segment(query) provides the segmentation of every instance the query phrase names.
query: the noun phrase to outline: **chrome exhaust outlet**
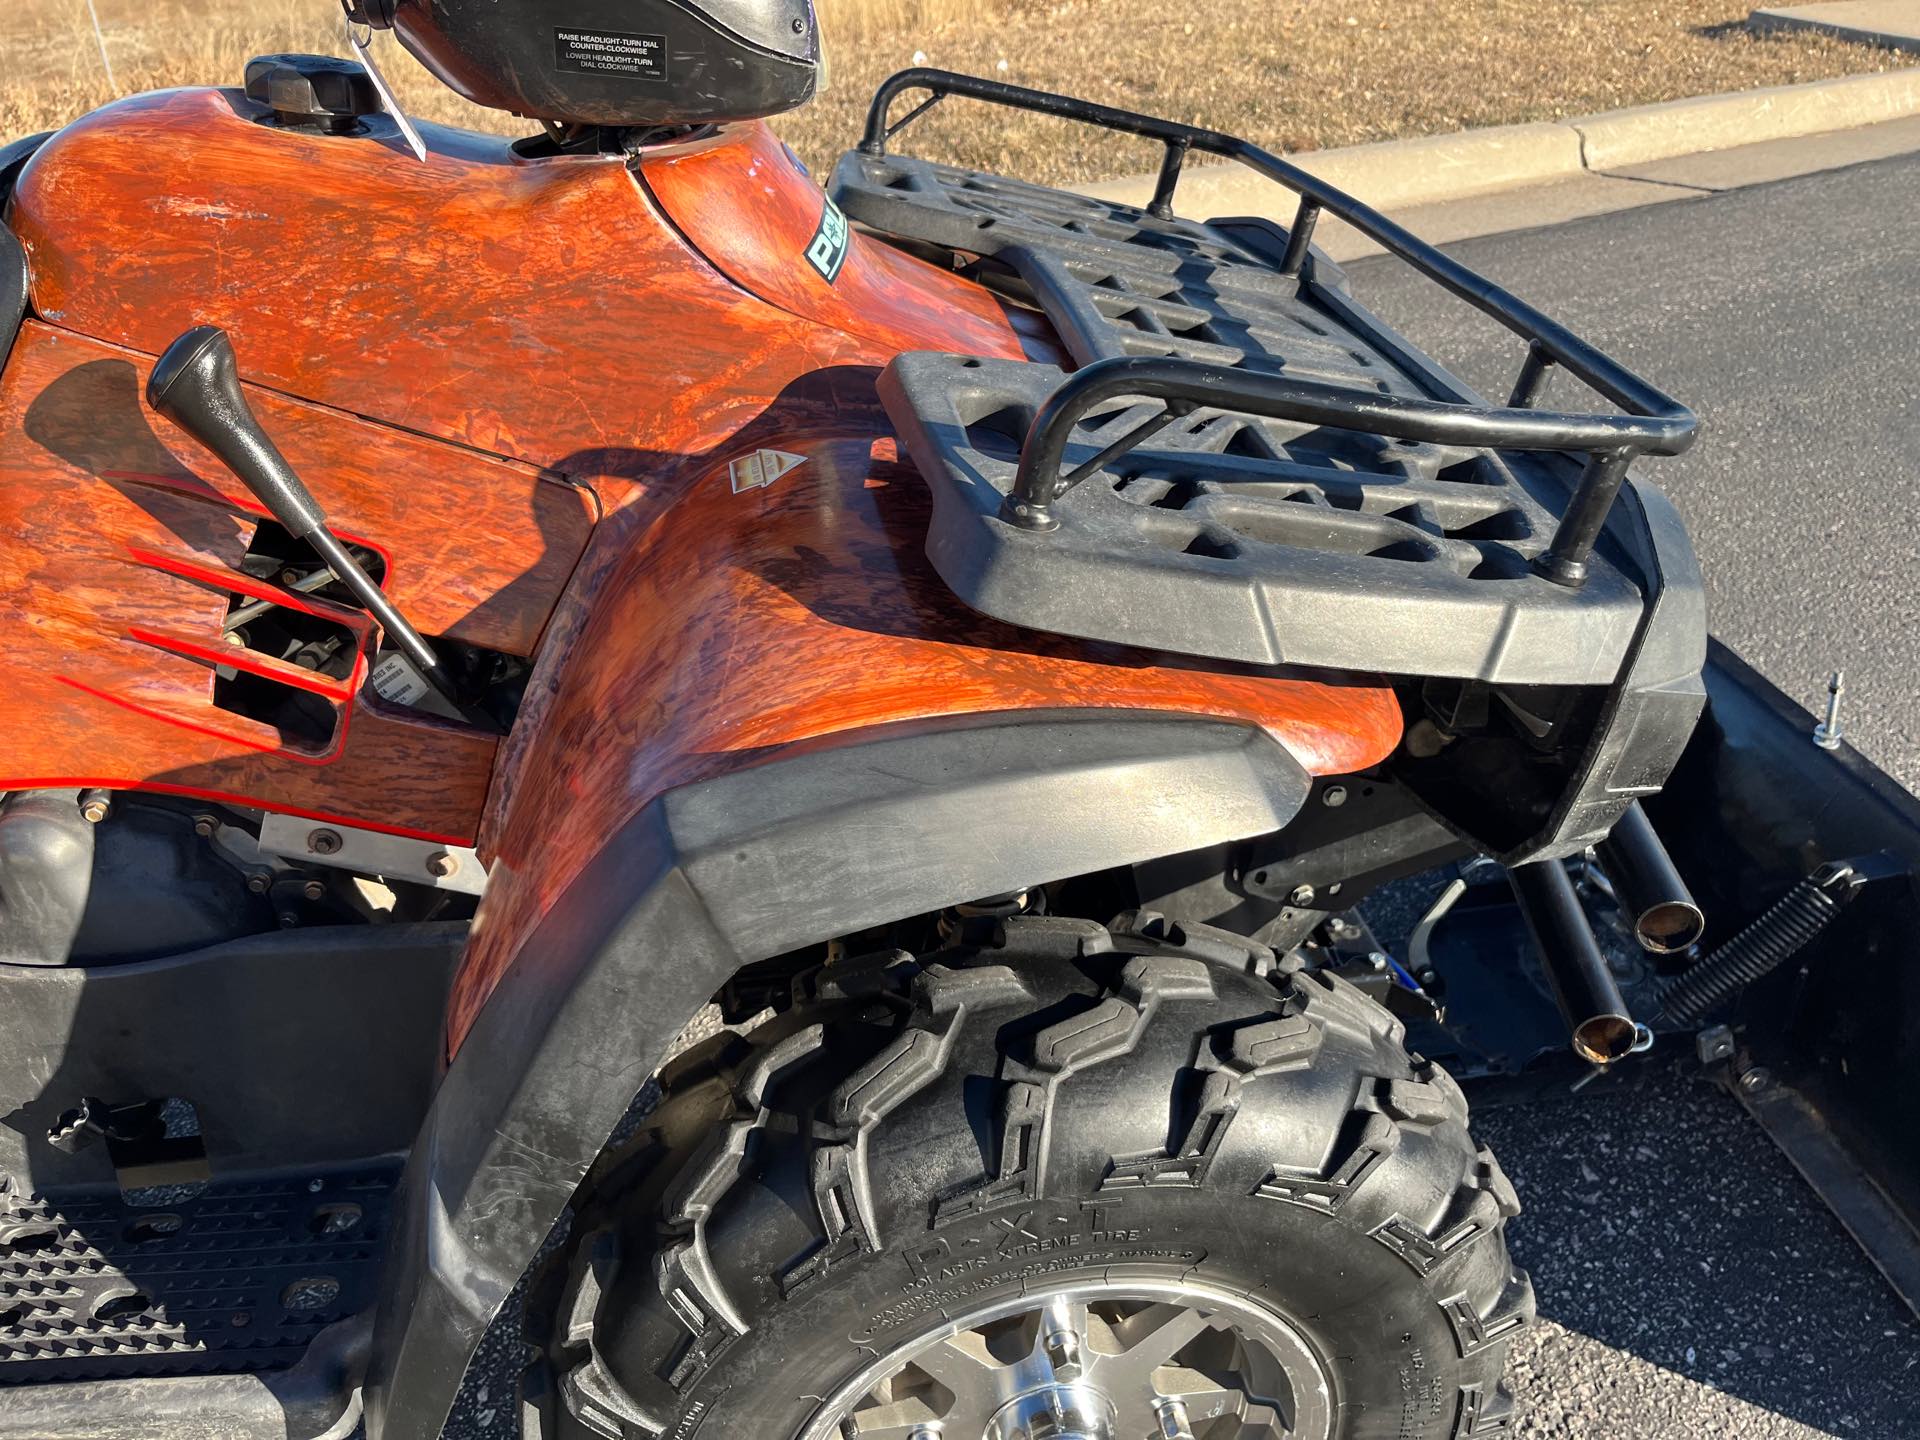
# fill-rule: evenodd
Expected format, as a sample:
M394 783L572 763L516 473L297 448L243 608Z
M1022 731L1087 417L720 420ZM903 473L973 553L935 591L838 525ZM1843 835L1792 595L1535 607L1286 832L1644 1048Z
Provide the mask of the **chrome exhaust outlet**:
M1641 947L1654 954L1668 954L1687 950L1700 940L1705 930L1705 916L1682 879L1641 805L1636 801L1627 808L1608 837L1597 846L1601 866Z
M1519 908L1542 961L1558 1007L1569 1028L1574 1053L1594 1065L1608 1065L1626 1057L1641 1044L1641 1029L1629 1014L1621 991L1588 923L1574 887L1562 862L1551 860L1517 866L1507 871Z

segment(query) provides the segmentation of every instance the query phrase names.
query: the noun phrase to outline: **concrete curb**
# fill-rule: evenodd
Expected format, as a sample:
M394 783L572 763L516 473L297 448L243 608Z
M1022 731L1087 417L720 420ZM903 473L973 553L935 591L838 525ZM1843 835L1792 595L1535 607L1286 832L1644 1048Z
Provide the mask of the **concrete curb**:
M1688 154L1857 127L1920 114L1920 67L1872 75L1679 100L1567 121L1582 137L1585 167L1601 170Z
M1677 156L1852 128L1920 114L1920 68L1687 99L1588 116L1289 155L1294 164L1379 209L1401 208L1474 196ZM1176 209L1190 216L1237 214L1287 219L1295 208L1291 193L1237 165L1195 165L1181 178ZM1153 191L1153 175L1136 175L1079 187L1081 194L1143 206Z

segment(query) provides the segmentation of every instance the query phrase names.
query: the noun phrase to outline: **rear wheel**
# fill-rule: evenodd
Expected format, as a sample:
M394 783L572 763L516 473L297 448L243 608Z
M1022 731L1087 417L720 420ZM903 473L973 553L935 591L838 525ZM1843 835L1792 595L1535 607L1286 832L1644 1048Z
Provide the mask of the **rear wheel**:
M1505 1431L1511 1408L1498 1378L1509 1341L1533 1316L1530 1285L1509 1261L1502 1227L1519 1208L1495 1161L1468 1138L1463 1096L1445 1073L1403 1050L1399 1022L1347 984L1297 967L1240 937L1138 917L1109 929L1069 919L1017 919L922 961L901 953L829 966L802 982L794 1007L745 1037L719 1036L671 1065L645 1130L602 1164L538 1309L546 1331L528 1408L550 1439L670 1437L674 1440L1361 1440L1450 1440Z

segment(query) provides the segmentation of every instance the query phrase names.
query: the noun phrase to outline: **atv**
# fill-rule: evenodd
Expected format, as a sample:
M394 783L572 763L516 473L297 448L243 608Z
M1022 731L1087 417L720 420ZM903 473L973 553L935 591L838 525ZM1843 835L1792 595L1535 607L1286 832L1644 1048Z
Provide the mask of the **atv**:
M369 65L295 54L253 60L239 85L138 95L0 152L0 594L7 614L0 854L0 1437L434 1437L489 1331L524 1319L523 1433L555 1440L1462 1440L1511 1428L1501 1364L1535 1307L1503 1234L1519 1199L1469 1129L1461 1079L1561 1084L1686 1036L1782 1137L1896 1269L1910 1158L1872 1139L1915 1056L1892 1007L1822 982L1835 964L1911 929L1914 803L1854 754L1807 745L1803 716L1707 639L1700 575L1675 510L1640 472L1694 440L1694 415L1606 354L1347 195L1241 138L928 68L889 79L824 193L762 122L812 95L820 52L809 0L347 0L357 51L381 28L466 97L539 123L518 142L409 122ZM1164 147L1154 197L1139 209L915 158L897 143L911 120L947 100L1037 112ZM1323 214L1353 226L1517 337L1512 395L1490 404L1369 313L1312 237ZM1180 218L1176 187L1195 156L1246 166L1297 196L1291 220ZM1376 934L1363 904L1410 892L1419 923Z

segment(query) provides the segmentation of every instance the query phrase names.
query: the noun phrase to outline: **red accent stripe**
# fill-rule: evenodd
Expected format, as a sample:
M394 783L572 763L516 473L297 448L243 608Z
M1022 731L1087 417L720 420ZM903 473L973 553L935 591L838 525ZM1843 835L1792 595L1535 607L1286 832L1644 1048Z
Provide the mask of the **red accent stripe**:
M469 847L476 843L471 835L432 832L376 823L360 816L346 816L281 804L264 804L259 797L198 787L121 777L51 775L23 777L0 777L0 786L8 790L41 789L109 789L175 795L248 809L263 809L348 828L373 831L429 842Z
M349 711L343 711L336 729L332 749L320 754L298 750L279 743L265 742L216 726L187 719L177 714L124 697L66 676L57 676L57 681L92 697L152 720L241 746L259 753L284 757L300 764L319 765L330 763L339 757L344 748Z
M268 583L227 567L207 564L129 544L126 552L136 563L225 592L243 594L341 625L363 642L372 631L373 620L364 612Z
M129 638L165 651L216 665L246 672L345 704L356 694L356 683L364 662L364 656L356 654L352 675L344 681L241 647L210 644L179 632L132 627L126 632Z
M250 495L245 498L234 497L195 476L181 477L139 471L98 471L99 478L109 481L123 481L171 491L184 497L215 503L231 511L269 520L275 519L271 512ZM342 541L366 547L380 556L390 573L392 566L391 554L384 546L357 533L330 526L333 534Z

